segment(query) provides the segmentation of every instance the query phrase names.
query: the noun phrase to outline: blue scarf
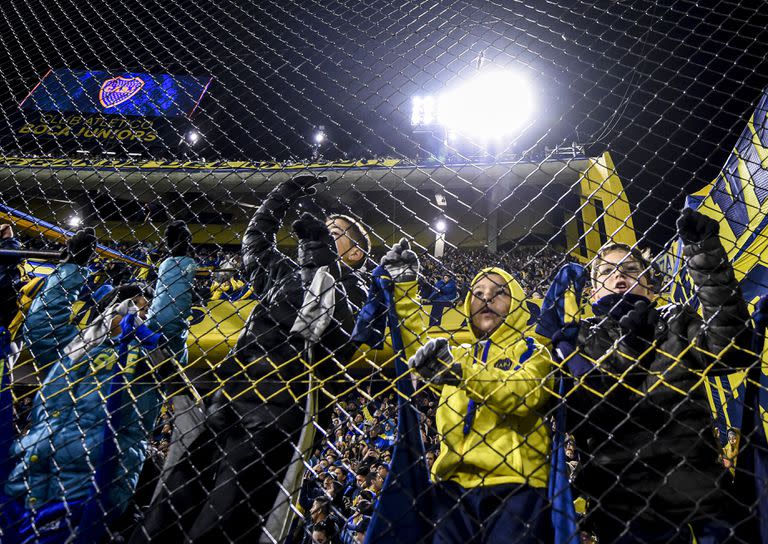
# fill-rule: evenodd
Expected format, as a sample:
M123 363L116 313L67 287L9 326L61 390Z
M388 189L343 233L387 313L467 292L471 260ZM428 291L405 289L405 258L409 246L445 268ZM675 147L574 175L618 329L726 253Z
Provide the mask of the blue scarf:
M385 268L378 265L371 273L372 278L366 302L360 311L352 335L352 341L361 344L367 344L373 349L382 349L384 341L389 307L386 294L393 288L393 283Z

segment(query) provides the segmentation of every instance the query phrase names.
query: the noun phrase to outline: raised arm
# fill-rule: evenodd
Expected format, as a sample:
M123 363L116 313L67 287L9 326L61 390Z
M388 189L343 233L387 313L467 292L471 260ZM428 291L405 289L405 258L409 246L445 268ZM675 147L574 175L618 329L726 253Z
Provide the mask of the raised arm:
M276 248L276 235L289 207L301 197L314 192L313 185L325 179L312 176L300 176L280 184L269 193L252 217L245 232L242 242L242 255L245 272L257 298L261 298L270 287L281 264L288 265L288 258Z
M382 259L381 264L388 272L394 283L394 300L406 357L411 358L423 343L428 327L428 316L424 311L419 301L419 294L418 277L420 268L418 257L410 248L410 243L406 239L402 239L393 246Z
M165 235L166 243L171 255L160 264L158 271L158 278L155 285L155 294L148 312L147 324L149 328L162 334L167 344L181 364L186 364L187 357L186 344L194 292L193 284L197 265L191 243L191 234L184 221L174 221L167 227Z
M96 240L94 228L88 228L79 231L69 239L64 259L61 263L46 280L44 288L32 303L24 324L24 337L38 365L43 367L61 358L65 347L74 338L78 331L77 326L70 321L72 307L85 283L88 275L87 264L94 251Z
M689 339L697 348L696 353L706 366L716 362L715 371L749 366L754 359L745 355L745 351L750 349L753 332L747 305L734 274L733 268L719 238L719 222L691 209L684 209L677 223L678 232L684 243L683 253L686 259L687 268L696 287L696 293L701 304L703 321L694 318L688 331Z

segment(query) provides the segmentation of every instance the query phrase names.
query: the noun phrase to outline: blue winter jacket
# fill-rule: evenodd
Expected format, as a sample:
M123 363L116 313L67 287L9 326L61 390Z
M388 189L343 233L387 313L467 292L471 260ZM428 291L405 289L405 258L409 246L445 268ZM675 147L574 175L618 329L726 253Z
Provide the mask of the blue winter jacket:
M450 302L455 301L458 297L458 292L455 279L449 279L447 282L441 279L436 282L434 290L429 297L430 300L434 302Z
M41 389L35 397L31 417L31 429L12 446L11 453L16 462L5 488L7 495L23 500L27 508L33 509L54 501L73 501L87 498L91 493L95 468L103 461L100 457L107 417L106 403L117 361L117 338L110 338L75 363L68 358L54 360ZM124 508L134 491L146 454L149 436L156 423L162 400L156 380L145 361L143 350L137 342L129 346L125 371L128 388L119 392L122 397L119 412L113 414L119 459L108 495L108 503L118 511ZM185 343L192 303L192 286L196 265L190 257L167 258L160 267L154 298L149 310L146 324L154 331L163 333L171 349L186 360ZM60 353L75 334L60 316L69 314L71 301L75 299L85 280L84 269L70 263L59 267L46 284L43 291L31 308L27 321L27 333L34 331L29 323L41 325L47 334L41 337L35 357ZM65 325L50 327L46 318Z

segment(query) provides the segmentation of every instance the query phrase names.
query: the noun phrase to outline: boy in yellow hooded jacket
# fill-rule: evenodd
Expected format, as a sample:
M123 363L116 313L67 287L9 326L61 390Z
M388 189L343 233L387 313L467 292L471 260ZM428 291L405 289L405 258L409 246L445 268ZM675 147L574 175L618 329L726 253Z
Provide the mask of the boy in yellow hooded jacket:
M474 342L457 345L445 338L426 338L427 316L418 303L418 259L404 239L385 255L382 263L395 281L396 307L410 368L425 382L439 391L440 399L436 415L437 430L441 438L440 453L432 468L437 500L435 506L433 543L502 542L536 543L550 541L550 524L547 495L550 437L544 417L549 396L553 363L548 350L526 334L532 330L523 290L510 274L499 268L485 268L473 279L463 307Z

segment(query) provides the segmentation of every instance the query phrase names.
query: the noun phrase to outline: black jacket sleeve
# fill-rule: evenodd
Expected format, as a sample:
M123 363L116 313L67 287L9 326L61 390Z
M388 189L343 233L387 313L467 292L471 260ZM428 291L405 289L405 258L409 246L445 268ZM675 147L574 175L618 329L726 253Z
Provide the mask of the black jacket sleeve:
M17 239L13 237L0 240L0 249L7 250L16 250L20 249L21 245ZM10 257L0 256L0 265L9 266L15 266L20 263L22 259L18 257Z
M315 346L315 363L314 374L322 380L324 390L331 395L340 394L348 360L354 352L354 347L350 340L351 333L354 326L354 316L350 307L343 283L340 281L341 273L340 263L333 239L326 229L320 240L299 242L299 258L305 290L319 266L327 266L330 274L334 277L336 293L334 310L332 320L319 344Z
M692 319L688 328L688 339L698 349L694 350L705 367L714 363L713 371L727 371L748 366L755 360L747 352L751 346L753 331L747 306L734 274L733 268L719 239L714 237L697 244L689 244L684 247L684 256L702 308L703 320L696 317Z
M263 298L276 281L282 277L287 271L295 270L295 266L289 258L277 249L276 240L276 235L290 205L300 193L299 186L289 181L278 186L269 193L252 217L245 232L242 242L242 255L245 275L249 280L255 296L259 299Z

